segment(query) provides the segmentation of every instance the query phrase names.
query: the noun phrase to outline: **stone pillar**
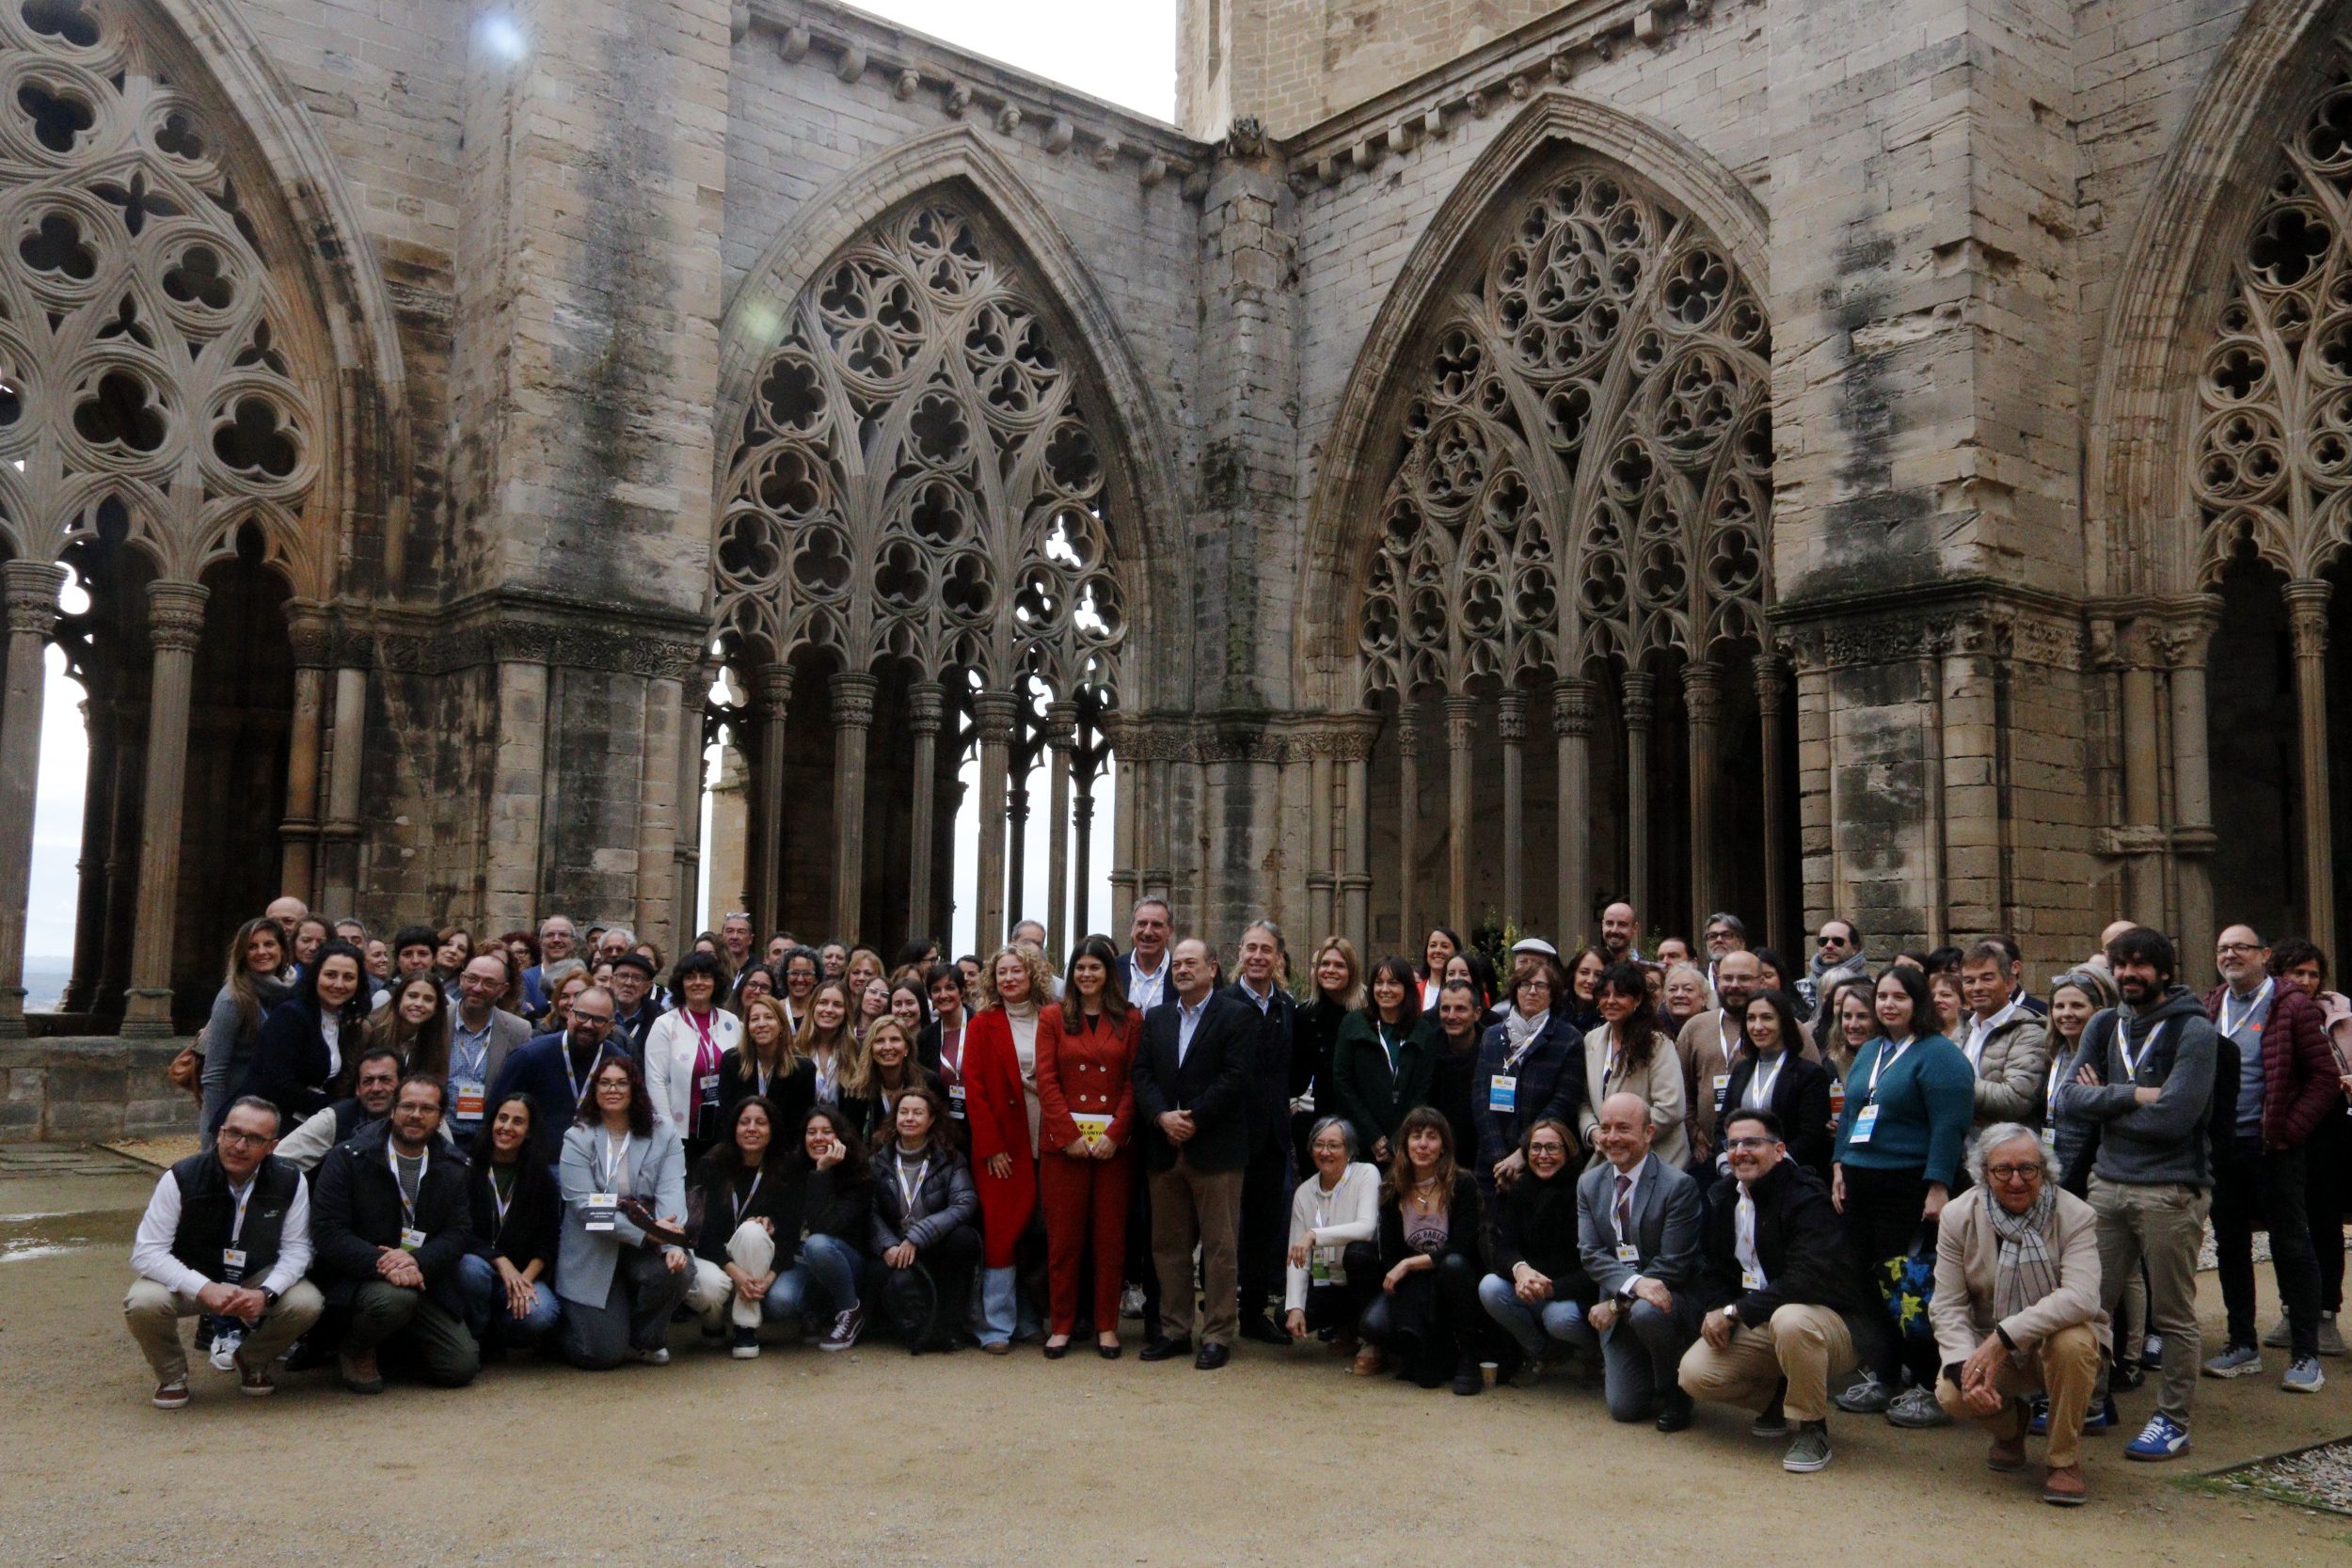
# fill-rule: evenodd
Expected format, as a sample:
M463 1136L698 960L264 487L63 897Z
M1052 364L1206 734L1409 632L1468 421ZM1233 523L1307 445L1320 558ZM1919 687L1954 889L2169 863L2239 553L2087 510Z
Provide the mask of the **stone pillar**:
M1399 763L1399 950L1410 953L1417 945L1415 886L1418 872L1417 830L1419 800L1418 767L1419 735L1408 694L1401 694L1396 724Z
M771 662L759 666L756 695L759 707L759 764L755 771L753 842L757 846L757 862L749 892L757 940L762 942L780 927L785 813L786 731L794 669L787 662Z
M368 673L360 667L340 667L335 671L326 821L322 830L322 895L332 920L355 913L356 905ZM510 700L508 667L501 665L499 700L501 711L501 767L504 763L503 716ZM532 923L532 911L526 903L512 923L502 924L494 911L488 923L497 930ZM540 676L540 697L544 700L544 669L534 666ZM530 843L536 846L535 817L530 829ZM493 820L492 833L500 832L502 824Z
M1026 692L1016 697L1013 725L1004 765L1007 789L1005 806L1008 849L1005 870L1004 908L1007 931L1017 921L1030 917L1025 908L1026 830L1029 815L1028 765L1032 730Z
M1369 953L1369 897L1372 882L1369 867L1369 747L1367 741L1346 757L1343 775L1345 797L1341 809L1345 848L1340 884L1345 931L1362 959Z
M832 683L835 770L835 856L833 929L845 941L861 942L865 830L865 803L867 793L866 745L879 682L869 672L845 671L834 673Z
M691 905L691 895L681 901L677 847L684 833L683 821L699 815L698 774L680 771L683 759L678 729L683 720L683 696L686 681L656 676L646 681L642 729L638 834L639 858L634 911L635 931L641 940L652 942L666 954L691 943L693 928L680 926L680 908Z
M2169 631L2163 642L2169 670L2173 784L2173 801L2170 844L2180 888L2180 926L2187 945L2183 967L2202 977L2211 960L2189 962L2186 954L2204 951L2196 944L2199 935L2216 931L2211 860L2217 842L2211 799L2206 669L2212 636L2218 620L2218 607L2208 604Z
M1718 840L1718 806L1721 796L1721 723L1723 698L1720 673L1709 661L1696 657L1685 666L1683 676L1688 729L1688 762L1691 927L1700 930L1709 915L1720 907L1721 849Z
M1147 820L1137 826L1143 852L1143 879L1140 896L1173 897L1173 872L1174 812L1173 756L1166 752L1168 742L1163 736L1152 743L1163 754L1153 754L1148 765L1148 785L1141 813Z
M1449 924L1458 932L1467 932L1471 924L1470 914L1469 876L1472 779L1471 750L1474 737L1476 705L1474 699L1457 694L1446 697L1444 705L1449 758L1449 819L1448 894Z
M0 1038L24 1035L23 969L45 677L45 649L57 619L57 595L66 575L62 566L20 559L0 566L0 593L4 593L8 634L0 721Z
M1076 928L1065 927L1065 912L1069 907L1069 868L1070 802L1072 753L1075 744L1076 704L1058 700L1048 705L1044 738L1051 754L1049 796L1049 889L1042 922L1047 927L1047 958L1058 972Z
M1080 773L1073 805L1074 822L1073 867L1068 907L1067 940L1062 947L1065 953L1089 931L1090 912L1092 826L1095 813L1094 772Z
M149 585L149 617L153 657L135 933L122 1034L127 1037L159 1037L172 1034L172 980L186 751L195 654L201 636L207 590L193 584L156 580Z
M709 847L704 841L702 824L705 787L708 769L705 751L705 718L710 692L718 678L719 665L707 656L680 690L677 785L679 798L677 834L673 847L675 907L672 927L681 944L689 942L703 926L701 915L702 867ZM712 901L735 898L740 890L717 886L715 860Z
M1309 942L1319 942L1334 930L1334 900L1338 877L1333 834L1333 758L1327 736L1314 736L1309 761L1310 781L1308 869L1305 880L1309 898L1308 931L1303 939Z
M1139 808L1137 766L1124 754L1125 736L1115 733L1112 767L1114 831L1113 864L1108 878L1115 896L1111 918L1114 939L1122 941L1126 933L1120 927L1134 902L1140 897L1140 831L1136 816Z
M1765 907L1760 929L1752 935L1752 946L1777 945L1790 929L1789 891L1782 851L1783 835L1797 831L1790 815L1782 778L1788 739L1783 731L1782 706L1787 680L1774 655L1762 651L1756 658L1754 672L1758 709L1763 774L1762 788L1765 863ZM1701 920L1713 911L1702 911Z
M286 610L294 668L294 687L287 767L286 816L281 825L281 858L280 891L314 904L318 900L317 860L328 649L327 624L323 607L307 601L289 601Z
M1626 895L1642 916L1650 912L1648 805L1648 740L1654 715L1655 676L1645 671L1628 669L1623 675L1623 715L1625 723L1628 792L1628 846Z
M2128 641L2133 650L2121 674L2122 716L2123 811L2125 822L2116 840L2124 856L2126 917L2160 928L2165 925L2160 853L2160 770L2163 765L2157 723L2158 702L2157 680L2143 628L2136 627ZM2212 934L2184 932L2183 939L2193 942Z
M2306 908L2305 920L2308 938L2325 953L2336 955L2333 924L2335 913L2330 784L2328 769L2326 660L2330 584L2322 579L2297 578L2285 586L2297 677L2299 784L2304 824ZM2190 931L2183 934L2190 942L2211 934Z
M1557 761L1557 930L1555 943L1565 955L1588 940L1588 927L1593 918L1589 745L1594 715L1594 687L1588 677L1575 676L1558 679L1553 688L1553 723Z
M931 893L933 858L937 835L936 787L936 741L945 713L945 687L937 681L920 681L909 687L909 727L913 741L913 805L911 816L909 931L918 935L932 932Z
M148 707L144 702L117 702L111 722L116 740L107 804L108 834L103 868L105 894L102 951L92 1008L102 1016L117 1016L130 981L131 946L139 854L139 792L144 784Z
M93 695L82 704L89 747L86 779L82 842L77 866L77 905L73 966L60 1011L80 1014L96 1010L98 973L105 944L108 847L111 832L116 747L114 705Z
M1020 699L1010 691L984 690L974 695L974 710L979 752L979 830L975 948L984 961L1003 943L1005 933L1009 762Z
M1503 820L1502 825L1503 919L1524 928L1529 922L1524 903L1523 854L1524 832L1524 744L1526 736L1526 697L1513 688L1501 694L1496 705L1498 731L1502 750Z

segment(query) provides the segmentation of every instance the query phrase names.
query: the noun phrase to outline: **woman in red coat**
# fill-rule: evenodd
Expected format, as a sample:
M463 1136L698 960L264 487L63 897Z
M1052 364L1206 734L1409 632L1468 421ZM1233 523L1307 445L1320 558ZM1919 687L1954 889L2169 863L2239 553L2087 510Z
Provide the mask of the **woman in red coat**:
M1037 1208L1036 1144L1040 1117L1035 1072L1041 1006L1049 991L1050 971L1038 949L1025 945L1001 947L987 969L995 1002L973 1019L965 1035L962 1069L971 1164L980 1208L984 1241L980 1339L986 1353L1008 1354L1018 1323L1017 1252Z
M1090 1240L1094 1257L1093 1316L1100 1355L1108 1360L1120 1354L1117 1330L1123 1273L1125 1227L1135 1161L1130 1150L1136 1104L1129 1075L1140 1035L1141 1013L1126 1004L1119 979L1118 952L1105 938L1092 935L1082 942L1072 958L1061 1004L1044 1008L1039 1030L1036 1075L1041 1112L1040 1181L1048 1242L1051 1324L1043 1354L1050 1359L1063 1355L1074 1330L1083 1259Z

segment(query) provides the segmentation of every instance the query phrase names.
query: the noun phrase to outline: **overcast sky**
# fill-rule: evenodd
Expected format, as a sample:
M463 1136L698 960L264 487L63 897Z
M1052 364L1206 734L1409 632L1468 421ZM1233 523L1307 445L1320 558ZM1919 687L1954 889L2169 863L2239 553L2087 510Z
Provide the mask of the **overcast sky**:
M1166 121L1174 115L1174 0L870 0L862 8L983 55ZM72 954L87 744L79 706L83 693L62 674L62 655L51 650L26 941L27 958L57 964ZM1109 812L1098 816L1097 873L1107 869ZM970 864L973 827L969 811L961 828L960 864ZM1106 893L1098 901L1097 924L1108 916ZM959 926L968 932L969 911L960 911ZM1043 892L1041 863L1036 891Z

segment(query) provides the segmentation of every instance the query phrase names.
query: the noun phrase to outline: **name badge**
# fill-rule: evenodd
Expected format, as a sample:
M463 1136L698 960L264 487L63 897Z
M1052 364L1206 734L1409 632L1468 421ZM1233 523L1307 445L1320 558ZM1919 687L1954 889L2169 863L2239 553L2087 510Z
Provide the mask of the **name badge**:
M1617 1261L1630 1263L1639 1261L1638 1248L1630 1243L1618 1243L1615 1247L1614 1255Z
M1833 1119L1842 1116L1846 1095L1842 1083L1833 1082L1830 1088L1831 1112Z
M401 1247L405 1250L414 1251L422 1247L426 1242L426 1235L422 1230L410 1227L404 1227L401 1232Z
M482 1117L485 1107L485 1085L480 1081L460 1081L455 1085L455 1114L460 1119L477 1120Z
M950 1111L953 1117L962 1119L965 1116L965 1089L962 1084L959 1083L949 1085Z
M610 1232L614 1230L618 1205L618 1195L614 1193L593 1193L589 1196L585 1214L585 1228L592 1232Z
M1316 1284L1327 1284L1331 1282L1331 1268L1318 1251L1311 1259L1310 1270L1311 1281Z
M1712 1080L1714 1107L1719 1114L1724 1107L1730 1077L1729 1073L1715 1074Z
M1755 1270L1743 1269L1741 1273L1741 1285L1744 1290L1753 1291L1760 1289L1764 1283L1760 1273Z
M1848 1142L1854 1145L1867 1144L1871 1140L1880 1108L1874 1103L1863 1107L1856 1116Z
M720 1076L717 1072L703 1074L699 1080L699 1092L706 1101L715 1101L719 1089Z
M2058 1143L2055 1128L2047 1125L2041 1130L2040 1139L2046 1161L2050 1162L2054 1169L2058 1156Z
M1510 1114L1516 1111L1516 1075L1497 1073L1491 1076L1489 1108L1491 1112Z
M224 1247L222 1254L224 1282L232 1285L241 1284L248 1255L245 1249L233 1247Z

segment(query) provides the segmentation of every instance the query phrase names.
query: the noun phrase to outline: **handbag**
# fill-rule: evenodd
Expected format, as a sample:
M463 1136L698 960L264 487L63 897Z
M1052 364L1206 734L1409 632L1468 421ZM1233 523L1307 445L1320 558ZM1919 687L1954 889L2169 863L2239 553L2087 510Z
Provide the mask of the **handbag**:
M200 1101L202 1093L201 1076L205 1059L203 1053L190 1045L178 1052L166 1068L165 1076L173 1086L187 1091Z
M1877 1269L1877 1280L1882 1298L1901 1340L1906 1343L1934 1344L1935 1332L1928 1312L1933 1291L1935 1258L1931 1233L1924 1226L1915 1236L1908 1252L1884 1259Z

